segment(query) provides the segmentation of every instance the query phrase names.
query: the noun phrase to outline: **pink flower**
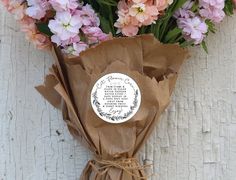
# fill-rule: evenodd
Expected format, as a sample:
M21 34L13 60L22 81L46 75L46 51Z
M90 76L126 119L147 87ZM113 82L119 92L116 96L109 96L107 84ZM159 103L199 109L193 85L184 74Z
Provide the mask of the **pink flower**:
M150 24L155 24L161 11L162 11L170 5L173 1L174 0L124 0L120 0L118 4L118 10L117 15L118 13L118 18L114 25L114 26L118 28L117 34L118 33L122 32L121 33L126 36L132 36L137 35L138 32L140 27L145 26L152 25Z
M122 30L122 34L126 36L131 37L137 35L139 30L138 26L128 25L127 25L123 27Z
M51 45L50 39L44 35L42 34L38 34L40 33L36 34L35 34L31 40L35 46L39 49L48 49Z
M144 23L145 21L149 21L151 25L156 19L157 21L157 17L159 13L158 12L157 8L154 6L146 6L148 5L141 3L137 3L139 4L135 4L130 7L129 11L129 15L136 18L139 22Z
M102 32L102 30L98 27L91 27L87 26L87 27L82 28L83 34L84 32L86 39L87 37L88 44L92 45L93 44L99 43L100 41L104 41L108 39L108 35Z
M172 1L174 0L156 0L156 5L158 10L161 11L165 9L174 2Z
M25 6L23 3L22 5L16 6L15 7L11 9L11 12L16 20L20 20L24 18L25 14Z
M129 11L129 7L125 0L121 0L121 2L120 0L117 7L119 11L118 12L118 13L123 12L124 13L128 13Z
M64 47L62 50L65 54L77 56L79 56L81 52L86 50L86 49L90 47L85 43L81 41L80 42L71 44L71 45Z
M73 46L74 50L75 48L75 54L73 54L78 56L81 52L86 50L89 46L85 43L81 41L77 43L74 43Z
M194 3L194 1L188 0L184 5L175 12L174 17L177 18L187 18L194 17L195 15L191 10L192 7Z
M68 39L64 41L60 39L61 38L56 35L54 35L51 37L51 41L55 43L59 46L60 46L64 47L74 43L76 43L80 41L80 39L79 35L77 35Z
M191 41L193 41L194 45L195 43L196 45L201 43L205 37L208 30L208 26L206 24L200 17L196 16L197 17L187 18L179 18L177 21L178 27L183 30L183 34L186 40Z
M9 0L1 0L2 4L8 9L9 4Z
M100 21L98 17L92 7L88 4L84 5L86 6L83 6L81 10L77 10L75 13L79 15L81 17L82 23L83 25L88 26L98 26L100 25Z
M49 0L49 2L56 11L68 11L72 10L73 11L77 9L80 5L78 2L78 0Z
M200 14L201 16L211 20L212 22L217 23L221 22L225 16L224 10L223 10L225 5L225 1L223 0L200 0L199 2L200 10Z
M21 6L24 1L25 0L1 0L1 1L5 7L6 7L9 12L10 12L14 9L20 6Z
M31 18L27 17L26 17L20 21L21 29L22 32L29 33L31 34L36 33L37 29L35 24L35 20Z
M114 26L118 28L117 34L118 33L122 32L123 35L128 36L133 36L137 35L137 34L139 30L139 23L136 19L132 17L127 13L126 12L121 10L121 11L118 12L118 17L119 17L117 21L114 25Z
M209 19L215 23L219 23L224 19L225 15L224 11L222 10L207 8L209 9L201 9L200 12L201 16L206 18Z
M94 45L100 42L108 39L108 35L102 32L102 31L99 27L100 21L97 15L91 6L89 5L82 6L78 0L0 0L7 8L19 21L21 25L21 30L26 33L26 38L32 42L37 48L43 49L51 47L51 42L55 43L66 53L78 56L81 52ZM36 22L41 22L42 17L46 19L47 12L49 9L51 13L54 9L56 11L56 15L52 18L50 13L48 14L50 19L48 26L52 33L51 39L47 36L39 32L36 25Z
M46 15L46 11L50 8L50 5L47 0L27 0L28 6L29 6L26 10L26 14L31 17L35 19L39 19L38 20L42 18Z
M135 18L140 22L144 22L148 17L149 16L145 13L146 7L145 9L145 4L141 3L137 3L137 4L132 5L130 9L129 10L129 15L133 17L137 17Z
M122 32L121 33L126 36L133 36L138 34L139 28L143 26L147 26L155 23L158 18L160 5L167 3L168 5L169 1L170 0L161 0L154 3L154 1L152 0L129 0L126 2L125 0L121 0L118 4L118 18L114 26L118 28L117 34L118 33Z
M158 18L159 13L157 8L155 7L157 6L147 6L146 8L146 12L148 16L148 18L141 24L147 26L155 23L155 22Z
M48 25L50 29L53 34L50 40L55 43L63 49L66 54L79 55L80 52L83 51L89 47L100 42L108 39L108 35L102 32L102 31L99 27L99 19L97 15L90 5L86 5L84 6L72 11L58 11L54 19L50 20Z
M25 0L0 0L10 13L12 13L15 19L18 20L23 19L25 15L25 10L26 6L25 3L22 2Z
M223 0L199 0L199 3L200 7L206 8L207 7L211 7L219 9L223 9L225 5L225 1Z
M21 31L26 33L26 39L27 39L33 43L37 48L41 49L45 49L51 46L51 44L50 39L46 36L38 32L37 28L35 24L35 20L31 18L26 16L20 21L21 27Z
M66 41L74 37L79 34L79 31L82 26L82 21L79 15L73 15L69 12L64 11L66 12L64 12L57 12L57 13L54 20L50 20L48 25L51 31L61 39L61 41Z

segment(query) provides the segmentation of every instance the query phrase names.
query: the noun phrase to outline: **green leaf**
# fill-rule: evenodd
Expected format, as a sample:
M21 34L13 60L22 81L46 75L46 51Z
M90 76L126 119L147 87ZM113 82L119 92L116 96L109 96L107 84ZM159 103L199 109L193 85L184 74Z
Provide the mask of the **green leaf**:
M175 12L176 11L184 5L187 1L188 0L175 0L172 4L168 9L168 11L169 9L171 13L172 11L172 16Z
M215 33L216 31L215 24L209 20L206 20L205 22L208 26L208 32L210 32Z
M225 0L225 4L224 11L226 14L226 15L230 16L234 14L234 2L231 0Z
M199 10L199 6L198 2L195 1L191 9L192 12L197 12Z
M99 14L100 24L101 28L104 33L108 33L107 34L112 32L112 26L111 28L110 24L109 20L108 20L104 17L100 15Z
M187 41L185 40L184 42L180 43L180 46L183 48L187 48L185 47L192 46L193 45L193 41Z
M110 6L117 6L117 1L115 0L97 0L98 3L104 4Z
M138 34L145 34L149 32L149 27L147 26L142 26L139 30Z
M182 34L182 30L177 27L175 27L175 28L169 31L166 35L164 39L165 43L172 42L181 34Z
M205 52L208 54L208 49L205 41L202 41L201 45Z
M46 23L38 22L40 23L36 23L37 29L42 33L49 36L52 36L53 34L50 30L47 23Z
M165 43L166 39L165 40L165 35L170 31L176 27L176 21L173 17L173 14L187 2L187 0L175 0L169 7L166 11L164 16L163 16L156 21L156 24L152 25L151 28L151 33L153 33L158 40Z

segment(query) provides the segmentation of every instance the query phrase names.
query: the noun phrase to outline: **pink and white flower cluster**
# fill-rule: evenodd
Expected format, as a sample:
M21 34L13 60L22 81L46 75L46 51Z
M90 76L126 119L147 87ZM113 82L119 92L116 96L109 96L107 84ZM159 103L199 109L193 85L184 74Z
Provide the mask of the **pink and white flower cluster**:
M190 0L185 3L182 8L181 8L176 12L174 16L177 18L177 24L180 29L182 29L182 32L184 37L187 41L192 42L196 45L201 43L204 39L206 36L207 31L208 33L208 27L203 18L196 14L191 11L192 6L193 6L194 3L195 2Z
M39 20L45 16L46 15L46 11L50 9L50 5L48 1L46 0L27 0L27 4L28 6L26 10L26 14L35 19Z
M36 47L40 49L44 49L50 47L51 43L49 38L38 31L38 30L35 23L36 23L36 20L33 18L29 17L26 13L27 5L25 1L23 0L1 0L3 4L7 9L9 12L13 14L15 18L19 21L21 26L21 30L26 33L26 38L32 42Z
M39 48L43 48L51 46L51 42L55 43L62 48L64 52L77 56L83 51L95 44L96 44L107 39L108 35L103 33L99 27L100 21L97 15L90 5L84 5L77 0L1 0L8 10L19 20L21 25L21 29L26 33L28 39L33 42ZM39 32L36 25L37 22L48 22L48 26L52 33L51 39L46 35Z
M118 33L122 32L121 33L126 36L133 36L137 35L140 27L150 25L156 22L160 13L168 7L173 1L174 0L155 0L157 1L151 0L131 0L125 1L127 0L121 0L118 4L118 19L114 26L118 28L117 34Z
M225 15L224 10L223 10L225 6L225 0L199 0L200 11L200 15L205 18L210 20L215 23L219 23L224 19Z
M92 46L108 39L108 34L103 33L100 27L100 20L90 4L83 4L83 0L0 0L15 17L20 22L22 31L26 33L27 38L31 41L39 48L47 48L51 46L52 42L58 45L65 53L77 56L83 51ZM196 45L201 44L210 31L214 31L214 25L222 21L226 14L232 14L232 8L236 7L236 0L229 2L225 0L186 0L186 3L176 11L176 8L171 7L177 7L184 2L177 0L118 0L117 11L118 18L111 11L111 16L105 18L101 12L102 28L112 31L114 36L134 36L145 32L154 33L159 38L156 34L153 29L157 29L160 27L152 28L142 28L156 23L160 17L164 15L167 9L169 13L174 13L175 20L163 17L162 22L168 21L167 30L172 30L178 28L182 30L182 36L178 30L175 40L180 43L185 43L188 45ZM112 25L115 20L114 26L117 28L117 34L114 33ZM92 5L97 5L95 1L90 1Z
M48 26L53 34L51 41L55 43L62 48L64 52L74 55L79 56L80 52L99 42L107 39L107 35L103 33L99 27L100 23L99 19L94 11L90 5L83 5L77 0L27 0L29 6L26 11L27 14L32 17L39 20L45 16L48 10L53 9L56 13L55 17L49 21Z
M175 17L177 18L177 24L180 29L182 29L184 38L189 41L193 41L194 44L199 44L203 41L206 36L206 34L208 31L208 27L205 21L209 20L213 23L218 23L222 21L225 16L224 10L223 10L225 6L225 0L199 0L199 10L196 14L196 12L192 12L191 9L193 5L197 1L189 0L175 13Z
M72 0L61 1L57 0L48 1L56 11L56 15L55 15L54 19L50 20L48 25L51 31L54 35L51 38L52 42L56 43L57 45L62 47L65 52L78 56L82 50L83 51L91 46L107 39L108 35L103 33L101 29L99 28L100 22L98 17L90 5L86 4L86 5L79 4L78 1Z

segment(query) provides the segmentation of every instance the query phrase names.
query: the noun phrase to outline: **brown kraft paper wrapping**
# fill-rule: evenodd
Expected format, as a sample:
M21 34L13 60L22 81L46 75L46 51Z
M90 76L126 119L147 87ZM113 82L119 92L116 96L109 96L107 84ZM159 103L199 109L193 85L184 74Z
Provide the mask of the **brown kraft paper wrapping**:
M99 45L84 52L79 57L71 58L63 57L59 49L54 48L53 53L57 62L51 69L51 74L46 77L44 85L37 87L37 90L55 107L61 110L64 118L72 135L78 139L94 153L94 159L89 161L84 170L80 178L82 180L127 180L148 179L144 172L144 167L140 166L135 157L141 147L149 136L162 113L169 104L171 95L177 79L177 73L187 56L187 51L181 48L177 45L164 45L160 43L151 35L144 35L131 38L118 38L104 42ZM129 121L118 124L107 123L98 117L93 110L90 101L90 94L93 86L98 79L109 73L123 73L133 78L140 88L142 101L138 112Z

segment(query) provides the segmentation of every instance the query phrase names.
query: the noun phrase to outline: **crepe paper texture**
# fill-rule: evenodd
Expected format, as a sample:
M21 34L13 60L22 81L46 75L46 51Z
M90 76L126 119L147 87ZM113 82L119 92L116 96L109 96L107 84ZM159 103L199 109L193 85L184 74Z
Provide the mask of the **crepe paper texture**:
M46 76L44 85L36 87L39 92L55 107L61 110L65 121L71 133L77 139L92 151L94 155L94 159L89 161L81 176L81 180L129 180L148 179L144 171L145 167L141 166L136 159L136 155L149 136L159 119L162 113L168 105L178 76L178 72L183 62L188 56L188 52L177 45L164 45L157 41L153 35L144 35L131 38L118 38L104 42L94 48L91 48L82 53L80 57L73 58L69 58L63 55L60 49L55 47L52 52L56 61L55 65L51 68L51 74ZM93 110L90 101L90 94L93 86L98 79L109 73L120 73L125 74L135 80L141 90L142 99L140 107L137 113L128 121L123 123L117 124L108 123L100 119Z

